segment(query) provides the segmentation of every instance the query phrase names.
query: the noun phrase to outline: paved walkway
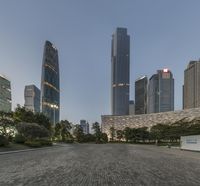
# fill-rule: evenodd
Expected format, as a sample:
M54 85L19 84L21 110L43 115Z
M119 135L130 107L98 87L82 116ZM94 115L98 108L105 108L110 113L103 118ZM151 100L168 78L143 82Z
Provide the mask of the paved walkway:
M76 144L72 145L66 145L56 148L41 149L36 151L32 151L9 154L0 155L0 186L4 186L11 185L16 186L20 185L31 186L62 186L66 185L81 186L92 186L105 185L109 186L116 185L122 186L127 185L143 186L141 185L158 186L176 186L174 185L187 186L200 185L200 153L194 152L182 151L175 149L169 149L161 147L141 145L117 144Z

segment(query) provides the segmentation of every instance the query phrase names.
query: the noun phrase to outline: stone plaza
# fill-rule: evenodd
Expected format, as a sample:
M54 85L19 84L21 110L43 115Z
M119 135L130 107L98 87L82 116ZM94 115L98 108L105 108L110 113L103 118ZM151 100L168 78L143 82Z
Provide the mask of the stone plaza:
M75 144L69 145L65 144L58 146L54 146L49 148L39 149L31 151L5 154L0 154L0 186L7 186L61 186L70 185L77 186L108 186L117 185L122 186L126 185L149 186L173 186L177 185L184 186L200 186L200 154L196 152L182 151L178 149L170 149L163 147L159 147L151 145L115 144L109 144Z

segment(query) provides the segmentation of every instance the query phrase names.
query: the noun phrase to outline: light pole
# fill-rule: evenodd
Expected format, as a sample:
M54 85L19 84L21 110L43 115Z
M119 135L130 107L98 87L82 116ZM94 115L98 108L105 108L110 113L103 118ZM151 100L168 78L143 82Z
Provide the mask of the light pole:
M54 127L55 125L55 109L58 109L58 106L54 104L51 104L51 108L53 108L54 114Z

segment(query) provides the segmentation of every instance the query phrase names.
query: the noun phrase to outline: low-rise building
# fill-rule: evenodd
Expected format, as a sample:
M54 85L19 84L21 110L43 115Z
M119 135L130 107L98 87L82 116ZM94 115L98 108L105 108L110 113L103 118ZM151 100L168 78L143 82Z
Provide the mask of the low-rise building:
M184 150L200 151L200 135L192 135L188 136L181 136L181 149Z

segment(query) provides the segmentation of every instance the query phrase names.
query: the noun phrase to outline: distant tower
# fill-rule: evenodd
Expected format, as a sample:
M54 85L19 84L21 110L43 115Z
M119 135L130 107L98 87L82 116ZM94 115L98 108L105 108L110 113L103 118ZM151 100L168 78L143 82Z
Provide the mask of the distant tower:
M138 78L135 82L135 114L147 114L147 86L148 80L146 76L142 76L144 77Z
M183 109L186 109L200 107L200 61L190 61L190 62L184 72L184 78L183 95Z
M112 73L111 95L112 115L128 115L129 113L129 86L130 76L129 78L130 70L130 37L127 33L127 29L125 28L117 28L115 33L112 36L112 41L111 62L111 71L112 69L111 75Z
M84 135L85 134L89 134L89 123L85 121L87 120L80 120L80 125L83 130Z
M58 52L56 48L51 42L47 41L45 43L44 49L43 60L42 69L41 88L41 109L44 114L50 119L51 123L55 125L59 121L60 103L60 94L59 75L59 67L58 56Z
M158 70L156 75L155 73L149 80L148 93L148 113L156 113L160 112L173 111L174 109L174 81L172 73L167 69L162 69L164 70Z
M11 112L11 102L12 104L11 95L11 84L9 80L5 76L1 75L0 76L0 111L9 112Z
M35 113L40 112L40 89L39 89L34 85L29 85L25 86L24 92L25 104L24 103L25 108L34 112Z
M130 100L129 103L129 115L134 115L135 113L135 104L133 100Z

